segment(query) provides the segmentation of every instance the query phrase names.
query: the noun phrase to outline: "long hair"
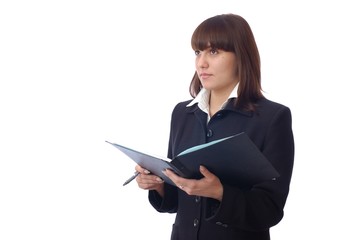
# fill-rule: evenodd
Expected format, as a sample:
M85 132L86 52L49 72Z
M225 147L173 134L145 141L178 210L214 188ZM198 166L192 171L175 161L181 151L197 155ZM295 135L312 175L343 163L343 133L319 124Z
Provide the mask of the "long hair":
M238 96L235 102L235 107L250 111L254 111L256 106L255 102L259 99L263 97L261 85L261 81L260 58L258 49L251 28L245 19L238 15L232 14L221 14L205 20L195 29L191 39L191 45L194 50L203 50L209 47L235 53L237 63L237 72L239 83L238 92ZM189 91L191 96L194 97L199 93L202 88L201 82L196 71L190 84Z

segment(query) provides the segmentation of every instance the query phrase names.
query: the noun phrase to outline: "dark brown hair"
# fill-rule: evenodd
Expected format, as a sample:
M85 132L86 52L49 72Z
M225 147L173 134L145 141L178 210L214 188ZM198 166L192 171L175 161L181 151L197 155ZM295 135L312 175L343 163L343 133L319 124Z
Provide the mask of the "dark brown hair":
M221 14L205 20L195 29L191 39L191 43L193 50L203 50L209 47L231 52L235 53L237 64L237 72L239 81L238 96L235 102L236 107L249 111L255 111L255 103L258 99L263 98L261 83L260 58L258 50L251 28L245 19L238 15L232 14ZM189 91L192 97L195 97L200 91L202 86L196 71L190 84Z

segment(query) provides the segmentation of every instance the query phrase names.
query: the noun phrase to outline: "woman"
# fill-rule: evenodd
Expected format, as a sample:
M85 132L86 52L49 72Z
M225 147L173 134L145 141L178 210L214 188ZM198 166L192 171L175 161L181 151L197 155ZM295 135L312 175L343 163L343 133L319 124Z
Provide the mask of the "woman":
M288 107L269 100L263 96L261 87L260 58L253 34L247 22L240 16L232 14L225 14L212 17L204 21L195 29L191 41L192 47L195 52L195 65L196 71L190 85L190 93L193 99L177 104L172 112L168 157L172 158L189 147L243 132L247 134L280 174L278 179L263 182L245 189L223 183L219 178L201 165L200 171L204 177L198 180L181 178L171 171L166 169L165 173L178 187L170 185L140 166L136 166L136 170L141 173L136 179L140 188L149 190L149 201L158 212L177 213L173 227L171 239L176 240L251 239L270 239L269 229L281 221L286 200L288 195L294 160L294 142L291 121L291 113Z

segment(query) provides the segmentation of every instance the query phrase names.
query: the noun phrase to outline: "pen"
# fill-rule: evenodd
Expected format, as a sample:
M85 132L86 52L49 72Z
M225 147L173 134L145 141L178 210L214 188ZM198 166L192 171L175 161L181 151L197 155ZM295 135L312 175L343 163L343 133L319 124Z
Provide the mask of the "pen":
M123 186L127 185L129 183L135 179L140 173L141 172L135 172L134 175L133 175L128 179L124 182Z

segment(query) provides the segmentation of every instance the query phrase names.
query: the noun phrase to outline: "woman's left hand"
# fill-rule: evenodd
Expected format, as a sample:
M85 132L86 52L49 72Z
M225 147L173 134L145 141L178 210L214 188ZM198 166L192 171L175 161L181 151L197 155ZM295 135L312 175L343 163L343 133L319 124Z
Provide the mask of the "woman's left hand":
M204 166L200 166L200 172L205 177L198 180L196 179L189 179L183 178L174 173L173 171L168 169L164 171L164 174L172 180L180 189L184 191L189 195L195 195L205 197L213 198L221 201L223 196L223 186L218 177L212 173L206 168Z

